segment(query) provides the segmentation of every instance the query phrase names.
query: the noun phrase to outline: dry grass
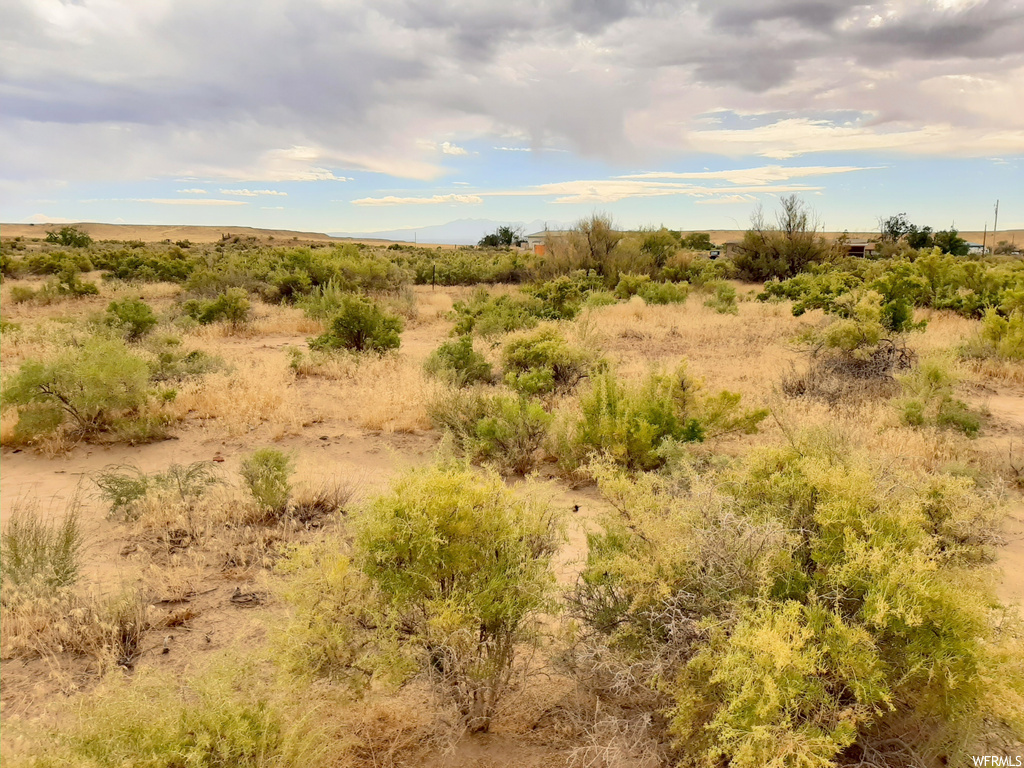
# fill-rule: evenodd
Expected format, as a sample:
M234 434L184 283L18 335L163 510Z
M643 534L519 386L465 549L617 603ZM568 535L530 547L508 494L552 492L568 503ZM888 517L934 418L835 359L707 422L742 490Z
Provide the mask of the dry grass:
M246 434L263 424L270 423L278 435L298 434L309 416L292 384L294 378L283 360L250 359L235 362L231 371L212 373L199 380L187 383L181 387L176 398L169 406L169 412L178 419L216 420L216 428L234 436Z
M635 298L628 303L599 308L583 315L575 324L587 323L594 325L591 334L595 344L618 364L622 375L639 377L645 375L653 364L671 369L684 357L688 362L690 372L716 390L724 388L755 398L762 398L770 392L771 386L799 355L790 341L814 319L792 317L788 309L783 306L744 302L739 305L740 316L720 314L696 301L689 301L682 305L647 305L641 299Z
M355 355L337 354L314 358L308 371L316 376L304 379L302 389L306 400L324 417L336 418L352 422L366 429L388 433L399 432L417 433L432 427L426 408L442 385L426 376L420 363L402 352L386 355Z

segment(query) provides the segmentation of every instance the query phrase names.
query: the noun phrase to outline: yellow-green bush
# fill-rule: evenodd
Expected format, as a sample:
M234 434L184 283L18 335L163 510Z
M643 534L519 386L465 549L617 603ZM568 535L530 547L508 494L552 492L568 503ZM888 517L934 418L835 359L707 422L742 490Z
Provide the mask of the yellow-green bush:
M76 347L68 349L49 361L27 360L5 384L2 405L19 409L15 434L18 441L31 442L64 427L76 435L88 436L130 425L150 399L149 365L145 359L129 349L122 340L90 337Z
M28 731L32 746L23 745L10 761L11 765L44 768L62 766L174 768L269 768L288 765L319 766L334 765L332 751L342 751L326 737L308 701L300 705L273 692L250 666L216 669L182 685L176 675L144 670L130 678L115 671L96 689L84 695L80 706L57 728Z
M606 471L601 486L622 514L597 535L571 604L581 622L628 661L644 660L659 673L659 689L671 698L671 726L683 765L837 765L869 752L883 757L898 743L904 760L962 762L983 735L1024 727L1017 706L1024 692L1020 661L1011 661L993 630L992 611L998 606L978 570L995 538L998 515L989 496L968 479L903 471L863 458L836 441L801 436L791 447L760 450L742 467L702 478L665 476L633 482Z
M637 384L624 383L612 371L594 375L590 388L582 393L579 400L580 414L566 414L554 450L562 466L571 469L594 457L607 456L617 463L634 470L653 469L664 463L664 457L658 450L667 442L697 442L731 432L752 432L767 415L765 410L745 410L740 407L741 395L724 391L714 396L702 395L698 384L681 367L672 373L654 372Z
M526 396L569 390L599 364L597 356L587 351L569 344L555 325L545 324L534 330L518 334L509 339L502 352L502 359L505 383L512 389Z
M558 525L545 504L516 496L495 474L482 474L454 465L440 465L409 473L395 481L388 492L376 498L358 520L354 558L379 595L382 622L392 629L395 643L415 658L418 664L458 706L470 731L487 730L512 674L518 650L531 641L534 621L547 604L553 580L550 560L556 547Z

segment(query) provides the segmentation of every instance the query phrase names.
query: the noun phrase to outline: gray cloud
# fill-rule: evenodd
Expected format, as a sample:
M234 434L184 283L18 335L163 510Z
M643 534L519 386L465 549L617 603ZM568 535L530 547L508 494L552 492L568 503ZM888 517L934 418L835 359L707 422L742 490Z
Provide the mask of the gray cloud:
M353 168L424 179L438 176L453 157L423 150L424 143L459 145L481 138L490 146L561 146L614 162L684 152L694 144L694 117L718 108L742 112L787 111L792 118L843 110L863 115L862 127L872 131L899 120L921 126L940 121L951 129L944 147L956 148L956 130L1020 131L1024 118L1004 108L1000 114L958 92L950 78L970 77L1008 98L1021 95L1024 67L1024 13L1019 0L931 3L915 0L851 4L845 0L691 0L550 0L536 5L420 0L212 3L194 0L165 3L43 3L9 0L0 7L0 166L10 181L192 175L243 180L331 177Z

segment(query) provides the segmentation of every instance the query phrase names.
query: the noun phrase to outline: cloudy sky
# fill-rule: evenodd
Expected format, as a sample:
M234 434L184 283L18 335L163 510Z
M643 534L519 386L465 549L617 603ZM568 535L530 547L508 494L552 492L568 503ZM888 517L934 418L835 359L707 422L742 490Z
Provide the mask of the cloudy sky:
M981 230L1000 198L1000 228L1024 227L1024 0L896 0L859 4L843 0L545 0L534 2L471 0L2 0L0 18L0 220L229 224L329 231L366 231L431 225L461 218L569 221L600 210L627 227L658 223L681 229L744 228L758 203L771 209L777 196L797 192L815 208L828 229L870 229L878 216L904 211L918 223Z

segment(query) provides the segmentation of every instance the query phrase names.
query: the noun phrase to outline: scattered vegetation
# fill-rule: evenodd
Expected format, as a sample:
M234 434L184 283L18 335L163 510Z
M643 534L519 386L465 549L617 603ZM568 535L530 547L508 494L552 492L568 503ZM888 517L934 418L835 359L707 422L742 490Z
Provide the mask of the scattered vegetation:
M400 318L381 309L374 301L358 296L353 295L342 298L338 313L331 320L328 330L320 336L309 341L310 348L316 350L348 350L358 352L383 352L400 347L400 335L403 325Z
M701 395L697 384L682 367L671 373L653 372L642 382L633 384L622 381L611 371L596 375L590 387L580 396L579 415L566 417L557 440L556 454L563 467L574 469L591 459L606 457L617 464L633 470L651 470L665 463L665 454L661 449L669 443L692 443L735 432L752 432L767 415L767 411L740 409L740 395L724 391L714 396Z
M128 434L140 439L161 435L160 415L146 412L146 406L153 401L150 379L150 367L146 360L128 348L123 341L91 336L78 347L70 348L47 361L28 360L4 383L3 406L17 408L18 420L13 435L18 442L32 443L61 430L74 437L89 438L107 432Z
M105 319L107 324L122 331L128 341L137 341L151 332L158 323L158 319L150 306L140 299L126 299L120 302L114 301L108 306Z
M236 327L240 326L250 319L251 311L251 305L246 293L242 288L231 288L211 300L197 299L190 299L182 304L182 313L204 325L220 322L225 322Z
M773 226L756 221L737 258L709 256L710 237L656 228L620 233L600 214L548 239L546 254L495 246L446 250L413 246L273 245L231 234L216 243L4 242L3 443L60 453L81 440L138 442L163 435L173 419L241 462L239 475L203 461L145 472L132 465L109 467L94 477L126 568L139 568L139 587L121 590L91 581L93 552L83 559L84 506L45 515L31 503L13 505L0 541L0 614L6 713L59 689L69 706L5 739L4 762L14 765L412 765L448 760L446 749L491 750L467 732L500 731L502 744L528 740L549 761L574 765L915 766L963 763L975 754L1016 754L1024 736L1024 631L990 591L1005 506L1017 503L1023 469L1002 382L1024 382L1024 267L1013 256L963 257L959 235L887 219L875 254L856 258L821 238L804 204L790 197ZM224 614L262 605L270 590L288 606L270 633L275 670L255 639L211 671L195 653L186 676L172 680L153 668L182 669L182 653L224 641L209 630ZM298 456L336 456L337 422L398 433L340 461L368 461L392 483L382 494L354 503L354 485L324 465L307 485L292 474ZM430 424L443 433L440 462L388 479L392 466L422 452ZM770 363L795 340L807 351L807 366L779 381ZM788 395L821 398L831 407L772 398L774 421L758 435L775 385ZM678 362L685 355L713 381L744 393L703 389ZM540 493L577 512L563 549L559 521ZM336 353L398 349L405 317L417 343L388 356ZM268 447L240 457L231 445L268 445L286 435L295 455ZM730 280L768 278L756 304L737 305L752 292ZM229 344L199 324L248 324ZM441 333L456 330L421 364L427 330ZM997 390L988 413L974 407L982 381ZM311 351L281 347L278 339L308 337ZM574 487L596 482L604 504Z
M536 623L554 586L550 562L558 541L557 524L548 506L516 496L497 476L479 474L457 466L437 466L408 474L394 482L390 491L374 500L359 521L354 559L377 592L384 623L400 653L409 655L417 668L434 680L440 693L455 702L469 731L487 731L515 671L517 656L537 638Z
M443 379L457 387L465 387L480 383L489 383L493 377L492 366L483 355L474 349L472 336L466 335L455 340L444 343L429 356L425 364L425 369L429 374Z
M281 451L271 448L262 448L243 458L240 472L246 485L267 519L277 519L286 513L292 492L290 477L293 470L293 460Z
M790 447L759 450L740 469L698 479L686 472L634 482L612 472L603 474L602 491L621 512L590 540L589 560L570 602L587 633L587 645L606 649L605 663L623 675L636 664L656 680L668 707L677 760L686 766L722 761L738 766L845 763L868 755L878 765L943 755L942 762L961 762L982 730L1011 728L1014 717L992 690L1019 690L1021 680L1006 666L1003 680L982 682L978 672L1004 664L986 607L992 601L982 583L963 568L983 560L995 536L992 502L962 477L905 473L875 465L828 435L805 435Z
M512 389L526 396L570 390L600 363L593 354L569 344L554 325L543 325L535 330L514 336L507 341L502 352L502 359L505 383Z

